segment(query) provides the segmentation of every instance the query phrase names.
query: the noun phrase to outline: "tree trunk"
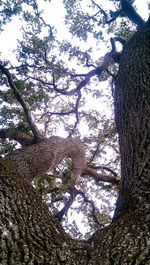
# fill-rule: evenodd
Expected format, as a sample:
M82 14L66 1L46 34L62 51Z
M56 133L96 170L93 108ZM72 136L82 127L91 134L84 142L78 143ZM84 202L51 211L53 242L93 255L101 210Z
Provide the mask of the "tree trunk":
M115 118L119 137L119 141L121 156L121 184L117 206L114 218L116 218L121 214L127 211L133 211L149 212L150 208L150 18L144 29L142 28L138 33L134 35L125 48L122 56L122 60L116 82L115 99Z
M36 193L32 187L22 176L18 174L13 162L6 159L0 161L1 201L1 254L0 261L2 265L7 264L19 265L20 264L63 264L70 265L74 264L103 265L135 265L137 264L150 265L150 195L150 152L149 144L150 136L150 125L149 121L150 115L150 22L148 22L144 28L135 34L125 47L122 55L119 72L116 80L115 103L115 116L119 137L121 156L121 162L122 180L113 223L107 227L98 231L86 242L80 242L70 239L64 232L60 226L51 216L41 198Z
M150 260L148 243L149 224L146 215L141 216L130 213L122 216L119 220L107 227L97 232L86 242L80 242L69 238L64 232L60 225L49 214L47 206L43 203L41 198L35 191L32 186L21 177L15 173L14 165L10 161L4 160L0 160L1 178L1 219L0 223L1 227L1 254L0 261L2 265L9 264L17 265L22 264L41 264L50 265L59 264L77 265L84 264L93 265L101 264L99 265L113 264L117 265L124 264L136 264L131 262L139 260L144 263L136 263L148 265Z

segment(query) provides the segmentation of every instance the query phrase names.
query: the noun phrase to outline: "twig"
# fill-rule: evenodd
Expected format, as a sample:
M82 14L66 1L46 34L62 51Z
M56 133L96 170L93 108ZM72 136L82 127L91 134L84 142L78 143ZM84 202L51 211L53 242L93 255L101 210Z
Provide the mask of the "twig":
M99 6L101 5L99 5L92 0L91 1L100 11L104 16L106 24L107 22L108 24L108 16L106 12Z
M90 157L90 161L87 163L90 164L92 162L98 153L99 151L100 143L100 141L97 145L95 150L91 158Z
M49 28L51 37L53 36L52 27L48 24L46 23L44 19L40 16L40 11L39 13L37 2L34 0L35 12L36 16L42 21L45 26Z
M95 222L96 223L100 226L102 227L102 225L98 220L95 213L96 211L95 207L94 202L87 197L84 192L75 188L76 193L77 195L81 195L83 198L85 203L87 203L91 205L92 209L92 215Z

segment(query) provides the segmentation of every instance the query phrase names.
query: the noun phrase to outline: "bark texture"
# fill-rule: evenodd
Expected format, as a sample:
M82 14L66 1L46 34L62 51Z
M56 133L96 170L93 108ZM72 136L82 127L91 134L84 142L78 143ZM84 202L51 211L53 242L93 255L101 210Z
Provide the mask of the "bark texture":
M67 158L71 158L72 162L72 170L71 183L71 187L74 187L76 183L78 178L81 174L83 175L88 175L92 176L95 180L100 181L109 182L118 185L119 181L116 176L98 173L96 170L91 168L86 165L86 160L84 146L82 142L78 139L67 138L63 138L55 136L46 139L42 139L38 142L14 151L7 156L9 160L13 161L16 166L18 174L21 174L24 178L30 182L35 178L39 176L44 176L47 172L55 169L60 163L63 159ZM24 135L21 134L21 136L15 132L15 137L20 140L24 141ZM9 135L14 136L13 132L9 132ZM23 143L27 144L27 140Z
M32 145L27 147L22 148L13 152L13 153L8 156L9 160L13 161L16 166L18 174L23 175L25 179L31 182L35 177L43 175L47 173L47 171L55 169L60 163L64 158L72 158L72 185L74 186L76 182L77 178L83 171L86 165L85 158L85 154L84 147L80 140L68 138L66 139L60 137L54 136L48 139L44 139L38 143Z
M115 100L115 110L116 122L119 136L122 164L121 163L122 177L119 198L117 204L114 222L107 227L98 231L86 242L80 242L70 239L49 213L47 208L40 197L35 192L32 186L25 179L22 174L16 167L20 166L14 160L1 159L0 163L0 178L1 184L0 189L1 211L1 217L0 221L1 229L1 253L0 261L2 265L7 264L19 265L20 264L30 264L75 265L146 265L150 265L150 171L150 150L149 146L150 128L149 118L150 110L150 23L148 22L144 28L135 34L126 46L122 55L119 72L116 83Z
M21 264L52 264L50 265L59 264L73 264L75 259L78 262L74 264L80 264L80 260L84 255L85 257L82 264L86 264L87 256L87 250L83 247L83 243L73 241L66 235L61 227L53 217L49 213L47 206L42 201L41 197L37 194L32 186L24 179L22 175L19 176L13 163L8 160L0 160L0 188L1 218L0 223L1 231L0 260L0 264L20 265Z
M79 242L68 237L56 220L51 217L47 207L42 201L41 197L37 194L31 185L21 176L17 175L15 167L9 160L0 160L0 186L1 214L0 225L1 229L0 264L4 265L8 264L19 265L29 264L54 265L54 264L71 265L124 265L140 264L149 265L150 259L150 216L144 215L136 215L132 213L127 214L109 226L96 232L87 242Z
M115 116L117 128L119 136L119 140L121 156L121 170L122 174L120 191L116 209L115 218L127 210L135 210L144 212L147 211L147 214L150 210L150 19L144 28L138 31L132 38L126 46L122 55L120 67L116 82L115 97Z

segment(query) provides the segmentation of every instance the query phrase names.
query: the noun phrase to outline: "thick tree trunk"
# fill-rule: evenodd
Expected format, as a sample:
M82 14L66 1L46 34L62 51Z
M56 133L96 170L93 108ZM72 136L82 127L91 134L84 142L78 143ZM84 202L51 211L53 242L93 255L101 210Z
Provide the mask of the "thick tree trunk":
M150 223L146 215L141 216L130 213L125 215L113 224L97 232L90 238L88 242L80 242L69 238L57 222L50 215L46 206L42 201L41 197L37 195L35 191L29 183L25 181L23 177L16 174L14 166L10 161L5 160L1 160L0 163L1 176L0 180L1 204L1 218L0 222L1 232L0 261L2 265L8 264L12 265L27 264L34 264L55 265L53 264L84 265L102 265L113 264L117 265L124 264L140 264L149 265L150 259L148 242L149 238ZM138 259L141 263L135 263Z
M12 265L27 264L74 264L74 260L78 260L76 264L80 264L80 259L84 256L84 264L86 264L87 249L83 247L83 243L73 242L64 232L60 225L50 215L47 206L42 201L41 197L36 193L34 189L23 177L16 174L15 171L15 166L8 160L0 160L0 170L1 172L0 177L1 185L0 183L1 198L0 196L1 204L1 219L0 223L1 231L1 235L0 264L8 264Z
M116 218L121 214L127 211L131 210L131 211L135 210L148 213L150 210L150 18L145 28L140 30L128 43L123 52L118 76L116 81L115 100L115 116L117 128L119 136L119 141L121 156L121 173L122 171L121 185L114 219Z
M1 212L1 254L0 261L2 265L7 264L19 265L20 264L66 264L70 265L74 264L103 265L135 265L137 264L150 265L150 205L149 201L150 197L150 147L149 149L150 125L149 121L150 115L150 23L147 23L145 27L132 38L126 46L122 55L119 73L116 81L115 102L115 110L116 122L120 140L122 180L120 188L120 192L113 223L107 227L98 231L86 242L79 242L71 239L64 233L62 229L50 215L47 208L40 197L36 193L32 187L22 176L18 174L13 161L3 160L0 161L0 178L1 184L0 188Z

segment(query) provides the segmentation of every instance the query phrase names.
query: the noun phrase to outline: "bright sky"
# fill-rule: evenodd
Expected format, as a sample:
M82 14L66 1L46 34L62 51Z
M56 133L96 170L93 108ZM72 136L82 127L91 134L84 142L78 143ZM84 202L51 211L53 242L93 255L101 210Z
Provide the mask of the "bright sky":
M42 8L44 11L44 19L51 25L56 27L58 32L58 36L60 40L67 39L72 40L72 36L71 35L68 31L66 27L63 23L65 14L64 6L63 5L62 0L51 0L51 3L43 1L44 0L36 0L41 4L42 2ZM10 23L6 26L6 30L1 33L0 49L1 55L1 59L7 59L5 60L12 58L12 60L15 64L15 55L11 51L17 47L17 39L20 38L21 34L21 23L19 22L17 17L14 17L12 23ZM104 54L109 51L108 50L108 49L104 43L102 42L98 48L98 52L96 46L94 48L94 42L91 36L91 41L83 42L82 43L74 37L72 42L76 45L80 45L81 46L83 51L89 48L92 42L92 48L96 51L91 55L97 59L97 52L99 56ZM147 1L148 0L135 0L134 4L135 4L137 8L139 13L142 17L146 19L148 18ZM92 107L92 102L90 97L86 96L86 105ZM108 1L110 0L105 0L105 8L109 7L110 9L110 3L113 7L113 2ZM95 101L93 101L93 105L95 105L98 111L100 106L101 109L102 107L102 103L100 103L100 98L99 100L99 104L95 104ZM81 73L86 72L89 70L85 67L80 68L76 71L83 72ZM100 88L102 85L106 92L108 84L104 83L100 83ZM107 104L106 106L104 102L103 105L103 109L106 110L107 108ZM100 1L103 5L104 1L103 0L99 0L97 1L100 5ZM90 0L86 0L85 2L86 4L90 3ZM101 52L102 50L102 54L100 54Z
M55 25L56 26L58 31L58 35L60 39L63 39L70 36L65 26L62 26L63 22L64 14L64 10L63 5L61 0L51 0L51 3L49 3L43 2L42 7L45 11L44 13L47 20L51 25ZM20 34L20 23L18 23L18 18L13 18L13 23L9 23L6 27L5 31L1 33L0 50L6 59L10 57L11 52L8 52L11 50L15 48L16 48L17 42L17 38L19 38ZM137 8L139 13L144 19L148 19L147 1L145 0L135 0L134 4L135 4ZM105 6L107 2L108 7L110 4L109 0L105 0ZM37 1L41 3L41 0ZM86 42L85 44L81 44L86 46ZM100 1L103 3L103 0ZM100 2L99 0L98 3Z

